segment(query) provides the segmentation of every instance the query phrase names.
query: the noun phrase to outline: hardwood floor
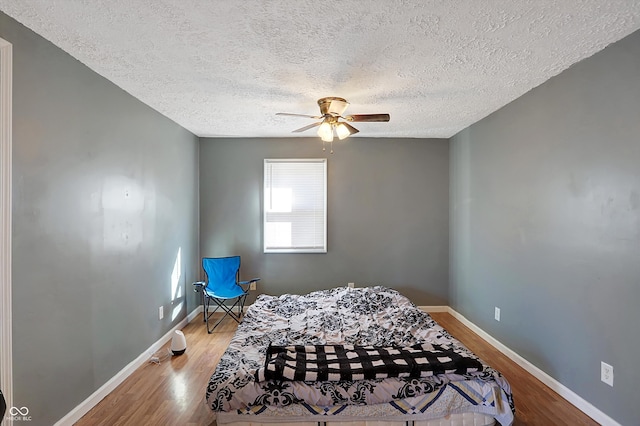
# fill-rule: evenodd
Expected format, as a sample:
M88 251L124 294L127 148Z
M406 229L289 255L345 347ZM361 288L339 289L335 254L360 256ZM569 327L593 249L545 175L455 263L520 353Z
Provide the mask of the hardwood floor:
M210 411L205 405L204 400L205 387L218 361L236 330L236 323L227 319L211 335L207 334L203 324L198 317L183 329L187 342L187 352L180 356L171 357L158 364L149 363L142 366L77 422L76 426L117 425L155 425L216 426ZM511 384L516 406L516 426L594 425L598 424L478 336L448 313L431 313L433 318L477 355L502 373Z
M182 355L168 358L158 364L148 363L139 368L111 393L77 422L76 426L123 425L139 426L154 425L216 426L211 410L204 403L205 390L209 379L236 330L237 326L233 320L227 318L211 335L207 333L200 314L182 330L187 341L187 351ZM162 350L169 350L169 342Z
M502 373L511 385L516 411L514 426L535 425L553 426L560 425L599 425L596 422L560 396L484 340L448 313L431 313L432 318L459 340L469 349L491 366Z

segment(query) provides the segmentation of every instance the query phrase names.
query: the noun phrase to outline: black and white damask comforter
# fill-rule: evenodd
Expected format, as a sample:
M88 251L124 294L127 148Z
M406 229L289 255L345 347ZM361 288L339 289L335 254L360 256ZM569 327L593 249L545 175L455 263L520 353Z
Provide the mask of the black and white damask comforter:
M423 413L429 408L437 409L440 415L465 411L484 412L495 416L504 425L512 423L514 408L509 385L500 373L486 365L442 328L426 313L419 309L397 291L383 287L353 288L342 287L310 293L306 295L260 296L248 310L210 380L206 393L207 402L213 411L235 411L240 414L257 414L270 407L288 408L301 405L311 412L316 407L338 407L342 410L353 406L391 404L395 409L410 413L417 410ZM387 348L425 347L445 349L465 359L466 365L473 365L474 369L423 375L403 375L363 380L341 380L339 374L333 379L314 381L267 380L264 375L266 355L274 347ZM458 403L438 401L438 399L451 399L451 393L463 395ZM428 396L419 408L414 400L422 395Z

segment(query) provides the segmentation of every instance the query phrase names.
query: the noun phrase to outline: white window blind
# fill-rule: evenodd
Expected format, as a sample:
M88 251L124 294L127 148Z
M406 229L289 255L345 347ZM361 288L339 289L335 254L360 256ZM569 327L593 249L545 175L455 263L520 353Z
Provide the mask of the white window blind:
M264 159L264 217L263 224L265 253L307 253L314 252L323 253L327 252L326 241L326 159Z

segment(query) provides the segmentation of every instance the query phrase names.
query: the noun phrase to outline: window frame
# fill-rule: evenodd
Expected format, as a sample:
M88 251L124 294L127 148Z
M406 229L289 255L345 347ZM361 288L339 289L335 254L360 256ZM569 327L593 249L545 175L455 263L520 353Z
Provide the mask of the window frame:
M327 253L327 158L271 158L264 159L263 168L262 208L263 212L262 229L263 253L267 254L278 253ZM318 247L267 247L267 217L269 212L267 210L267 190L271 190L270 186L267 182L268 173L266 168L271 164L276 164L279 163L298 163L302 164L307 163L322 164L322 184L323 188L322 193L323 198L322 203L323 234L322 245Z

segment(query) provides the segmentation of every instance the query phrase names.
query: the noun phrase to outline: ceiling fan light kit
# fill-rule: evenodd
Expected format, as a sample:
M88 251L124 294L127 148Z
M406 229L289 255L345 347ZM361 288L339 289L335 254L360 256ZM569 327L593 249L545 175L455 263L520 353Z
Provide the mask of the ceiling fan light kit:
M346 123L340 123L335 126L336 133L339 139L342 140L353 134L358 132L359 131Z
M317 134L323 140L323 150L325 150L324 144L328 141L331 145L331 153L333 153L332 144L335 135L342 140L360 131L347 122L387 122L391 119L389 114L363 114L342 116L349 104L344 98L336 97L324 97L317 101L320 109L321 115L317 116L301 114L287 113L277 113L277 115L294 116L320 119L320 121L293 131L295 133L302 132L318 126ZM341 122L339 119L346 120Z
M321 125L319 127L317 132L323 141L324 142L332 142L333 140L333 128L331 124L325 121L323 121Z

